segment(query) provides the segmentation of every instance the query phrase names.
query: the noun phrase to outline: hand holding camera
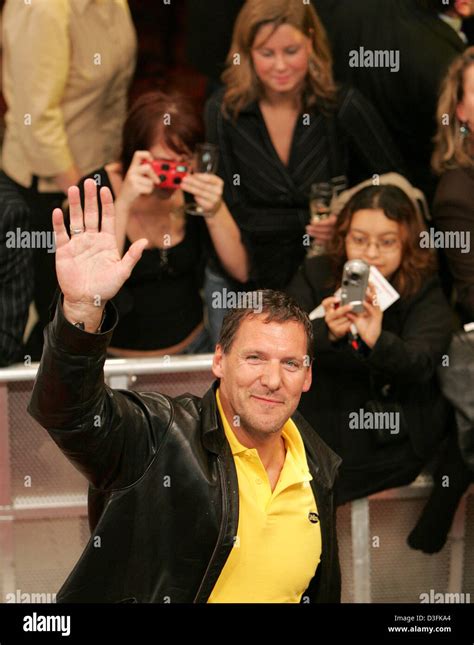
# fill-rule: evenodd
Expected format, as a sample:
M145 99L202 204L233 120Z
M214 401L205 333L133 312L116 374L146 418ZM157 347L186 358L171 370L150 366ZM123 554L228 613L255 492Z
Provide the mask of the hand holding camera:
M153 168L152 162L154 161L153 157L149 151L135 151L132 161L123 181L123 185L118 198L122 203L129 207L140 195L150 195L158 184L160 184L160 180Z
M323 300L322 304L325 310L325 321L329 330L329 339L333 342L340 340L346 336L349 333L352 322L348 319L347 314L351 311L352 307L351 303L340 306L340 298L336 296L332 296Z
M365 312L361 313L348 312L347 317L351 323L355 326L358 334L367 346L371 348L375 345L382 331L382 325L383 313L378 304L376 291L373 285L369 283L366 292L366 297L362 304Z
M340 299L337 295L326 299L322 303L325 309L325 320L329 330L329 337L332 342L339 340L351 331L360 337L368 347L372 348L375 344L380 335L382 328L383 311L377 304L377 293L374 285L369 282L371 268L364 260L354 259L346 262L343 270Z

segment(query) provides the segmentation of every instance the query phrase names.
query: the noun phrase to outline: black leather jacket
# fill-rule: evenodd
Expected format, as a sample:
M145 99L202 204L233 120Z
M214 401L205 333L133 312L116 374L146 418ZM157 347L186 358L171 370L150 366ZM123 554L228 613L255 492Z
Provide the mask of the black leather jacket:
M221 424L215 398L216 382L202 398L187 394L172 399L161 394L113 390L104 385L103 368L108 344L117 319L116 309L108 302L103 334L87 334L65 320L60 298L54 319L46 328L44 350L28 411L48 432L66 456L91 482L89 508L95 530L80 559L58 594L58 602L142 602L153 603L206 602L223 568L237 534L239 506L238 482L233 458ZM293 417L303 438L321 525L322 555L317 570L301 602L340 602L340 576L332 490L340 458L331 451L299 414Z

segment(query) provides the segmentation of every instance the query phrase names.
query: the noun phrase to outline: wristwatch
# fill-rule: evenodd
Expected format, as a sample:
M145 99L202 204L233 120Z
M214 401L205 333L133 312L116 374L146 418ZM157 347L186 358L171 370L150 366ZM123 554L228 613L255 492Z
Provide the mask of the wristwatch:
M93 332L97 334L100 333L105 317L106 314L105 307L104 308L102 318L100 322L99 326L95 332ZM74 326L78 328L83 331L85 331L85 322L81 321L79 322L74 323Z

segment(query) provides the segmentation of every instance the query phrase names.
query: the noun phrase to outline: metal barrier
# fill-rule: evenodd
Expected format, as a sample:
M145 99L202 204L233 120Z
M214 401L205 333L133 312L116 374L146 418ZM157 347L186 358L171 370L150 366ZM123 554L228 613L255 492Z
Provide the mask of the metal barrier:
M62 455L44 430L25 411L39 364L26 367L20 365L0 370L0 602L50 602L79 557L89 538L86 497L87 482ZM343 602L420 602L421 593L474 593L474 488L467 492L458 509L448 542L441 552L430 556L410 549L406 544L406 537L416 521L431 487L430 479L422 474L411 486L389 490L338 508L338 532L343 584ZM106 361L104 370L107 383L112 388L142 391L159 391L172 396L188 391L200 396L207 390L213 379L210 369L213 355L132 360L113 359Z

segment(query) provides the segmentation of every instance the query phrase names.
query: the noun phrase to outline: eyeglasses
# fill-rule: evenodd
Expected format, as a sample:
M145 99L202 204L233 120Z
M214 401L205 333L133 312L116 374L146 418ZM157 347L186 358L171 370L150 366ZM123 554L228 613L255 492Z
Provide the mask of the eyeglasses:
M386 237L378 240L374 240L368 236L351 231L347 233L346 239L355 249L366 252L373 242L376 246L377 250L381 253L392 253L400 247L400 240L396 237Z

